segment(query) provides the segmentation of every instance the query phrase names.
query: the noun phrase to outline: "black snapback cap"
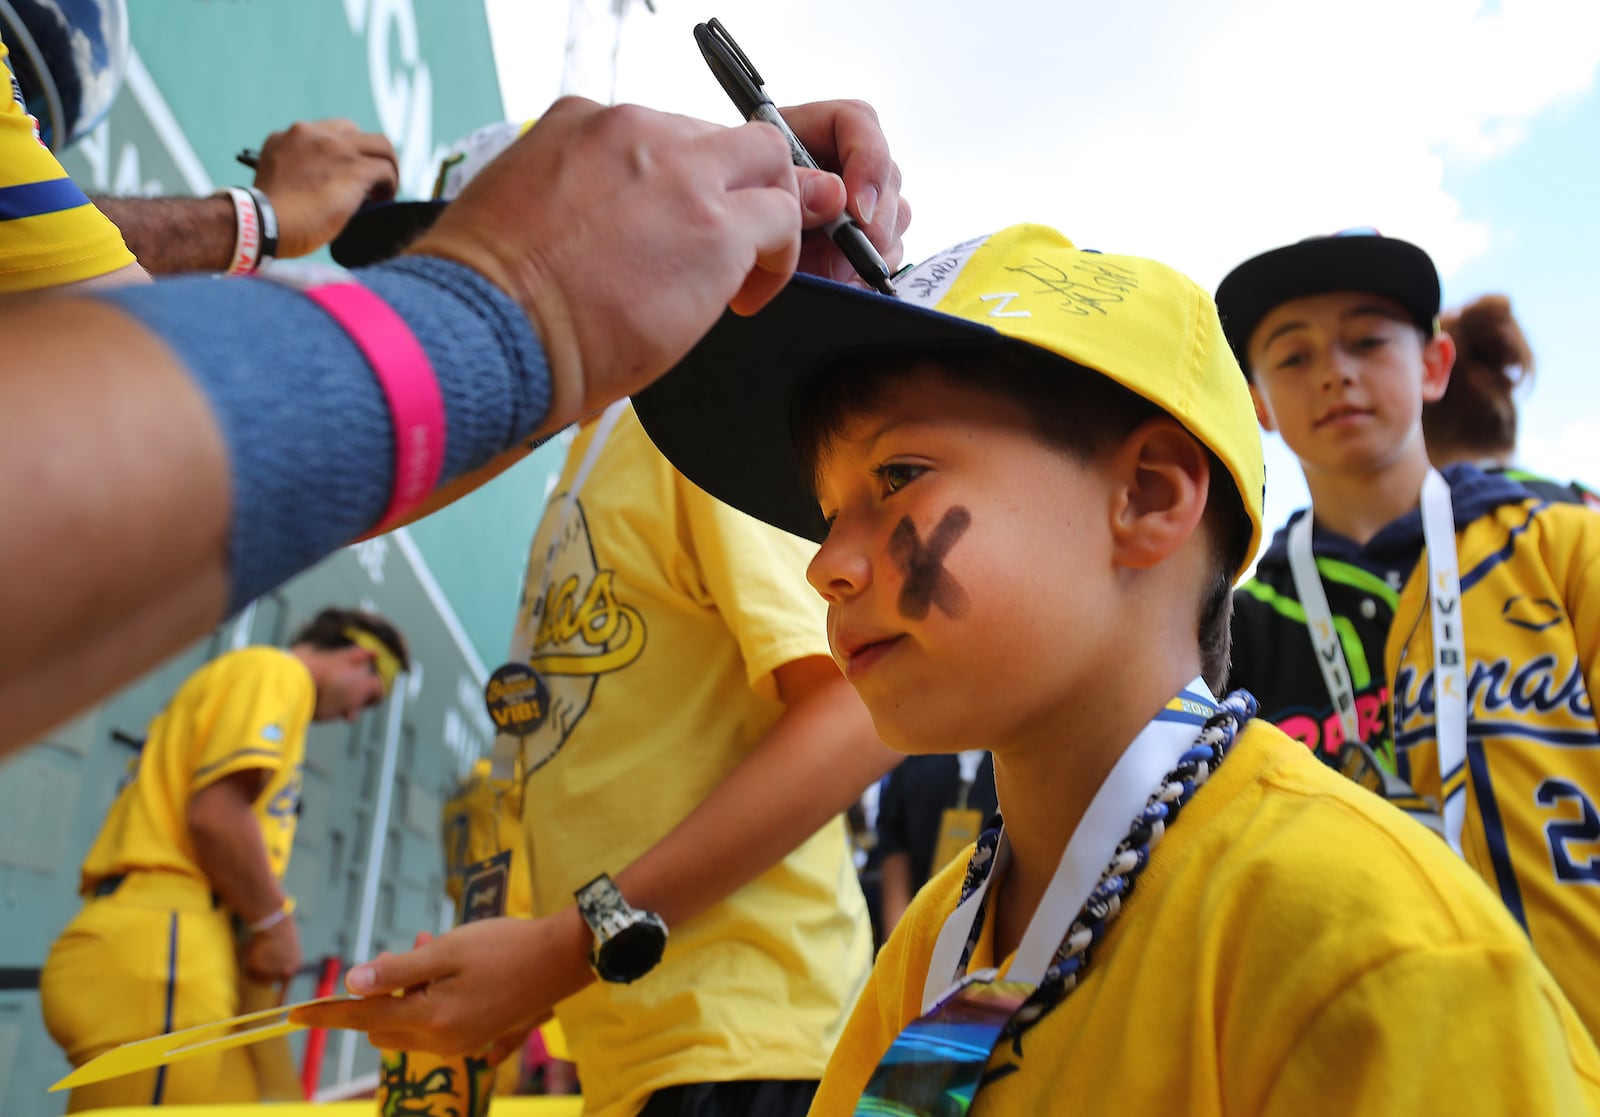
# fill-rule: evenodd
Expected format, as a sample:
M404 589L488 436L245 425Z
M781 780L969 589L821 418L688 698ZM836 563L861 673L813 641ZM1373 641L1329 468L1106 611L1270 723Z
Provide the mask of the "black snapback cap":
M1234 268L1219 285L1215 299L1229 344L1248 377L1248 344L1256 328L1273 309L1293 299L1341 291L1370 292L1399 302L1419 328L1430 334L1436 331L1441 304L1441 284L1435 264L1421 248L1403 240L1383 236L1372 229L1353 229L1331 235L1313 237L1257 255Z

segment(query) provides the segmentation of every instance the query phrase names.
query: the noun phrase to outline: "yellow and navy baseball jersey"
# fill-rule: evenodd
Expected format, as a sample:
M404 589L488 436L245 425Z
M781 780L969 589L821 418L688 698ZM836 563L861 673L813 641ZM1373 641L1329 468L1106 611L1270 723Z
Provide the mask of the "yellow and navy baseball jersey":
M306 731L315 710L316 690L309 671L298 658L278 648L252 647L220 656L191 676L150 725L148 737L81 868L81 890L87 894L100 879L139 870L176 873L205 880L188 826L187 809L192 796L223 777L239 771L262 768L269 773L254 806L274 874L281 878L286 870L297 824Z
M1600 940L1600 737L1592 697L1600 680L1600 593L1588 587L1600 569L1600 516L1580 502L1553 503L1503 476L1454 465L1446 469L1456 522L1468 688L1467 762L1448 780L1452 793L1465 782L1468 795L1462 841L1465 859L1496 891L1527 932L1591 1029L1600 1034L1600 965L1593 945ZM1396 805L1436 809L1439 799L1431 628L1420 517L1414 510L1360 545L1313 527L1316 561L1357 691L1359 731L1373 751L1417 795ZM1333 764L1343 741L1298 602L1281 531L1261 560L1255 579L1235 593L1234 664L1229 683L1257 695L1264 716Z
M5 64L4 78L10 82L10 96L0 95L0 294L40 289L85 280L112 272L135 262L120 233L71 180L51 152L39 140L36 120L27 112L21 91L10 70L7 47L0 41L0 62Z
M1533 499L1500 506L1458 530L1462 623L1466 641L1468 725L1464 764L1444 780L1449 791L1465 783L1467 802L1461 843L1465 859L1496 891L1526 931L1593 1033L1600 1034L1600 784L1600 734L1593 697L1600 682L1600 515L1580 504L1547 504ZM1400 595L1384 658L1390 676L1398 774L1419 793L1438 803L1441 789L1437 749L1432 636L1425 565L1413 573Z

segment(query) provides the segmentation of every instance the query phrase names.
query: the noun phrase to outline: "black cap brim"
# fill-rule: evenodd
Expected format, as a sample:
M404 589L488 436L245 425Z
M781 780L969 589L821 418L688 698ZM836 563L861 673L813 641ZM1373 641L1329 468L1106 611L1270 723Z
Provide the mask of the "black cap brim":
M353 268L379 263L396 255L432 225L448 203L440 201L385 201L364 206L354 215L329 246L331 256L340 265Z
M1308 239L1261 254L1236 267L1219 285L1215 299L1229 344L1248 376L1248 344L1260 322L1278 306L1293 299L1342 291L1366 292L1386 297L1400 304L1419 328L1431 334L1440 310L1441 288L1437 269L1425 251L1406 241L1377 235L1337 235Z
M1014 345L993 329L856 287L801 274L756 315L744 317L728 312L674 369L632 398L640 422L660 451L689 480L724 503L787 532L820 542L828 531L794 441L791 404L807 379L822 367L845 355L875 351L896 352L941 345Z

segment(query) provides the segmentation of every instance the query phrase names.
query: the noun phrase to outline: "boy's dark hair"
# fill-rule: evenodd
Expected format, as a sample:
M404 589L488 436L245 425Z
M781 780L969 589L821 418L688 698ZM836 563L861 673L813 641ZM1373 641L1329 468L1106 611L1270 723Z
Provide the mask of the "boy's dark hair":
M1434 456L1467 458L1505 455L1516 448L1518 415L1512 391L1534 375L1534 355L1513 313L1509 299L1502 295L1485 295L1441 320L1442 328L1454 338L1458 355L1442 399L1423 406L1422 418L1425 440Z
M314 619L301 628L290 642L291 646L305 644L315 648L331 650L356 645L345 630L352 628L368 633L383 643L398 659L401 671L409 670L410 665L408 649L405 639L394 625L380 615L360 610L331 607L321 610Z
M962 349L853 354L829 365L814 375L797 397L791 417L795 448L813 479L820 461L852 415L876 406L890 387L932 364L943 374L1021 404L1046 443L1085 463L1120 442L1142 423L1167 412L1100 373L1025 344L1004 344ZM1198 637L1203 677L1215 693L1225 687L1231 649L1232 581L1252 531L1231 474L1216 455L1205 447L1211 468L1211 487L1202 525L1213 560L1201 592Z

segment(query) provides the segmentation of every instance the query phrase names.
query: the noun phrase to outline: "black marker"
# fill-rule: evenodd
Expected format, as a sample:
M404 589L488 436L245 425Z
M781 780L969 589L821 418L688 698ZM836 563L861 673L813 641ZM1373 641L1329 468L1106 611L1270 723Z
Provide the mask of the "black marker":
M256 169L259 161L259 153L255 150L246 148L237 153L236 157L236 161L245 166L252 169Z
M811 169L821 169L782 117L764 88L762 78L719 21L714 18L707 23L696 25L694 35L707 64L740 113L749 121L762 120L777 127L787 140L795 165ZM845 213L824 228L862 279L883 294L896 295L887 265L858 225Z

